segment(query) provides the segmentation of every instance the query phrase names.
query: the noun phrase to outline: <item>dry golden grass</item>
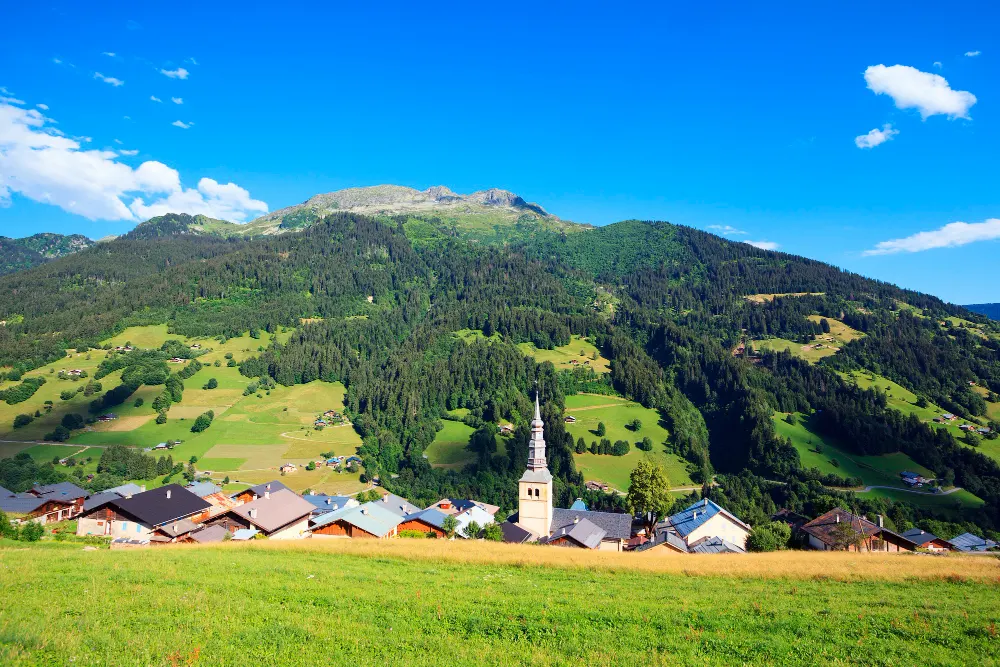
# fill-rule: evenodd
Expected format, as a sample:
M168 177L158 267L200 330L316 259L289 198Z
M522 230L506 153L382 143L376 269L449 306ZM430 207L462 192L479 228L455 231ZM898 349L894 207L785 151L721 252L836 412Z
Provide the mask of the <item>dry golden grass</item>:
M810 292L801 292L797 293L765 293L748 295L743 298L755 303L762 303L772 301L776 298L783 297L819 296L825 294L821 292L812 293Z
M722 555L679 554L660 548L638 553L624 553L475 541L415 540L362 540L337 539L290 542L273 542L259 541L236 548L259 548L369 556L381 558L418 559L451 563L486 564L571 568L610 571L624 571L758 579L803 579L847 581L894 581L917 580L976 581L1000 583L1000 559L986 555L872 554L862 553L790 551L758 554ZM230 545L198 546L191 548L231 548Z

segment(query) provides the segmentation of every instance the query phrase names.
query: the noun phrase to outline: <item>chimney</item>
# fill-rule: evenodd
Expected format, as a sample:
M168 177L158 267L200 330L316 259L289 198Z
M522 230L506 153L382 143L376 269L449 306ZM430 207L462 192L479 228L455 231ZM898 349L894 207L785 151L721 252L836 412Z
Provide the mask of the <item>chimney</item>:
M692 515L692 519L697 518L698 514L698 511L696 510L694 510Z
M387 503L388 503L388 495L384 495L383 497L382 495L382 502Z
M884 519L883 515L879 514L878 516L877 514L877 524L879 528L884 528Z
M146 491L146 487L145 485L141 485L140 488L140 492L144 492Z
M332 504L332 499L331 497L327 497L325 501L325 504L330 505Z
M264 497L265 499L269 499L270 497L270 493L269 491L265 491Z
M250 508L248 512L249 518L254 519L257 517L257 508Z
M332 508L335 510L339 509L339 504L336 504L336 503L332 505Z
M178 531L179 526L178 525L176 522L174 525L173 523L172 531L176 534Z
M706 496L706 498L704 498L703 503L706 507L709 505L709 500Z
M835 521L836 523L840 523L840 516L841 515L837 514L835 516Z
M449 500L445 500L440 503L440 509L446 510L451 508L451 504Z
M265 487L265 491L269 491L271 486L270 483L267 483Z
M363 515L367 515L368 513L368 508L364 507L361 508L361 512Z
M167 489L166 492L166 499L170 499L172 491L169 489Z

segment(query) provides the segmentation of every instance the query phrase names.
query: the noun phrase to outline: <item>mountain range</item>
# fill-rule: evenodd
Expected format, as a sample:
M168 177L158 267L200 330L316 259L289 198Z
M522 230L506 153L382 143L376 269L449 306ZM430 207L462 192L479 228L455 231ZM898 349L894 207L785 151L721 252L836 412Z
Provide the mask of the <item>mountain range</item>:
M1000 409L1000 324L963 307L798 256L769 251L668 222L628 220L599 227L565 221L503 189L458 195L448 190L377 186L325 194L243 225L180 213L153 218L124 235L52 259L19 240L5 243L14 271L0 278L0 364L8 378L0 392L7 402L27 401L37 388L36 370L65 358L68 350L93 350L127 327L165 324L171 335L208 338L287 333L238 361L248 389L320 381L344 383L346 412L360 438L365 474L410 500L468 496L510 508L516 504L516 479L525 467L532 388L542 385L550 465L561 504L583 496L594 507L621 505L620 496L588 492L583 471L634 445L572 436L564 422L567 397L582 392L628 399L655 414L667 440L633 443L648 457L679 457L683 479L706 485L706 493L755 525L781 507L814 516L837 504L884 517L898 528L916 524L936 532L1000 531ZM161 349L110 355L105 387L95 410L119 404L145 385L180 397L184 378L165 359L180 352L176 342ZM425 455L443 421L456 418L474 430L467 447L476 460L463 467L433 467ZM898 465L917 469L962 492L929 500L901 489ZM573 351L578 364L554 363L585 338L609 372L596 372ZM513 422L516 433L499 447L495 424ZM25 402L45 420L50 408ZM53 237L47 253L68 246ZM169 396L158 403L168 421Z

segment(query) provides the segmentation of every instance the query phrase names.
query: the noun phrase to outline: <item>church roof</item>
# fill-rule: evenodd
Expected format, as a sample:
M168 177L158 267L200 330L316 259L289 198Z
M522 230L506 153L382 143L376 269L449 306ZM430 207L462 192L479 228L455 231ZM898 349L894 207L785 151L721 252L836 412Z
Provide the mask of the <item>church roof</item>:
M546 467L538 470L526 470L520 479L520 481L535 483L547 483L552 481L552 476L550 472Z
M601 539L630 539L632 519L630 514L554 508L550 534L554 534L562 528L573 525L576 519L588 521L604 531L606 535Z

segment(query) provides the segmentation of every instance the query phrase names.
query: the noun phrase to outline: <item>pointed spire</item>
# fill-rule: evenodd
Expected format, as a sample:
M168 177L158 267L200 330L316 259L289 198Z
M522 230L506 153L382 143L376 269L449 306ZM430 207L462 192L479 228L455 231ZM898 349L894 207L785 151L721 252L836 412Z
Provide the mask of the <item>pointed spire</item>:
M536 420L541 420L540 409L539 396L539 392L536 388L536 402L534 418Z

